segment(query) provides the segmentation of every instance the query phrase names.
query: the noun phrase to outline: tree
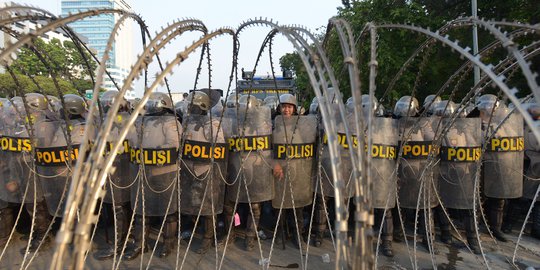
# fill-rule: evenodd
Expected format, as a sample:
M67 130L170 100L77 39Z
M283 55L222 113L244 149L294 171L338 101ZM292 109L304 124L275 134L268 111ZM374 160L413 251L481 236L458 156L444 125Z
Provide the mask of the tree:
M58 92L51 77L43 76L35 76L34 79L41 88L42 89L38 89L37 85L28 76L19 74L16 75L17 80L23 90L23 93L20 93L16 87L16 85L12 77L8 72L4 74L0 74L0 96L5 97L12 97L17 95L21 95L24 93L37 92L45 94L58 96ZM77 89L73 85L73 84L65 80L59 78L58 82L60 89L63 94L76 94L78 93Z
M15 71L32 76L48 76L52 70L59 76L65 79L73 78L74 79L88 79L91 73L93 75L97 65L88 52L84 50L84 56L88 61L91 69L88 69L82 54L81 55L72 41L64 41L63 44L60 40L53 38L48 44L39 37L34 42L34 46L41 54L47 63L51 70L41 61L34 51L28 48L21 48L21 49L12 65Z

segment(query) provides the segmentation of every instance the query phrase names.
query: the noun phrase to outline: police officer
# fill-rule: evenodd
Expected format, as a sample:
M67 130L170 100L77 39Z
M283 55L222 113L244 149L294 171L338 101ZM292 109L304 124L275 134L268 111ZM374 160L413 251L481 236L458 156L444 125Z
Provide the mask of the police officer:
M11 232L13 224L13 212L12 208L8 207L8 203L0 198L0 246L5 246ZM4 137L8 134L8 130L10 126L10 118L8 113L12 105L8 98L0 98L0 137ZM1 157L0 160L0 176L5 177L9 172L7 164L7 161L4 157L4 148L0 152Z
M479 118L467 118L462 114L458 114L458 107L453 101L441 101L435 107L434 114L442 119L440 130L442 133L440 159L439 190L439 195L441 199L442 205L448 209L454 209L462 217L466 233L467 241L471 249L475 254L479 254L480 250L476 235L475 222L473 217L474 205L475 181L477 168L480 164L481 142L481 122ZM450 222L443 210L441 205L440 221L441 241L448 244L452 242L452 237L450 231ZM459 118L454 118L456 113Z
M229 142L229 161L227 194L224 208L227 220L233 223L233 211L235 203L249 204L250 209L246 226L245 249L250 252L255 246L256 235L261 213L261 203L273 199L274 195L272 169L270 165L272 160L271 137L272 133L271 112L269 107L260 106L255 96L242 96L239 101L238 116L225 119L227 124L223 124L225 135ZM235 234L233 227L229 238L234 241Z
M434 114L434 111L437 106L440 101L441 103L441 97L438 96L433 94L429 94L424 100L422 107L422 112L420 112L421 114L424 110L426 112L426 116L430 116Z
M178 219L177 213L178 209L178 168L177 159L182 131L182 127L175 117L173 103L167 94L160 92L152 92L145 106L145 113L138 125L138 138L129 142L132 147L130 151L131 162L139 165L141 177L137 179L136 185L131 187L131 207L136 214L135 219L134 242L128 246L124 255L125 260L131 260L137 257L148 245L142 246L142 242L148 243L149 227L149 217L159 217L164 223L163 240L158 239L157 257L167 257L174 247Z
M540 145L536 139L529 126L525 126L525 136L524 140L525 146L525 173L524 180L523 197L530 201L533 200L539 185L540 171ZM531 215L531 236L540 239L540 209L539 196L536 201L532 202L534 205ZM537 122L540 118L540 105L533 103L528 106L527 110L533 119Z
M208 95L201 91L193 91L186 97L189 103L187 115L184 119L185 125L181 170L181 190L182 214L194 216L203 215L204 231L203 240L196 253L205 253L213 243L216 215L221 214L223 210L224 190L227 162L226 155L227 149L221 124L218 119L212 119L209 114L211 104Z
M433 172L436 168L428 160L432 150L431 146L434 137L433 120L431 117L425 118L418 118L419 108L419 104L416 98L409 96L403 96L396 104L394 110L394 115L399 118L398 125L399 138L401 142L402 152L401 161L399 165L398 172L399 198L400 206L407 209L413 209L417 211L419 215L419 233L422 234L422 243L426 249L430 250L430 239L433 239L433 233L434 229L433 218L425 215L426 211L430 215L431 211L438 203L435 193L435 185L433 182ZM419 149L422 151L412 151L412 149ZM420 196L420 203L418 206L418 196ZM434 253L438 253L436 249L432 249ZM399 230L394 233L400 233Z
M312 181L311 181L316 139L317 121L316 117L312 116L299 116L297 112L297 102L295 97L290 94L284 94L280 96L280 104L278 108L279 113L274 120L273 140L274 160L273 174L275 178L274 184L276 193L271 203L275 209L285 209L286 215L289 219L294 221L293 229L293 244L300 249L303 241L304 226L303 221L303 207L311 203L313 197Z
M95 255L97 259L101 260L113 257L115 253L123 246L122 244L126 238L127 234L130 193L129 186L133 179L129 175L129 145L126 141L117 155L113 164L114 172L109 175L105 184L106 194L104 198L104 211L106 218L105 223L114 225L117 242L117 246L109 245L104 249L98 250ZM107 155L111 151L112 147L117 141L119 133L129 118L129 106L127 101L122 97L117 94L120 92L111 90L104 93L99 100L103 113L104 123L108 117L112 117L114 120L112 128L108 139L108 143L106 151ZM108 114L116 99L121 99L120 108L116 114Z
M521 173L523 169L523 120L519 114L513 114L507 119L508 113L507 106L500 102L495 95L486 94L480 97L477 105L482 121L483 128L487 146L484 156L483 177L483 190L486 197L486 205L488 216L488 223L494 237L501 242L507 241L501 230L505 200L522 197L523 183ZM502 142L506 142L514 147L502 147Z

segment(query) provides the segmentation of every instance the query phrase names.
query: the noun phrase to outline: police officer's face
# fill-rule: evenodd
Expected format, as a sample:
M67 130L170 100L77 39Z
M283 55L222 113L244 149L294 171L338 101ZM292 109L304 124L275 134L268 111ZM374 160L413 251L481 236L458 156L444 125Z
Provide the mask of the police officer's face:
M280 107L281 109L281 114L286 117L289 117L293 115L294 111L294 105L285 103L283 105L282 103Z

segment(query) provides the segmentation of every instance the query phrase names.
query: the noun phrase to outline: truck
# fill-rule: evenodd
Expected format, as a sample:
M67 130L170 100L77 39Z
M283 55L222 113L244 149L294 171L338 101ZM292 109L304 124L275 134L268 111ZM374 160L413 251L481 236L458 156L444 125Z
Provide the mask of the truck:
M256 97L261 100L263 100L268 96L275 96L288 93L296 95L296 84L291 71L287 70L284 70L281 76L272 77L271 75L265 76L254 76L253 72L242 69L242 79L237 81L236 93L239 95L247 95L249 94Z

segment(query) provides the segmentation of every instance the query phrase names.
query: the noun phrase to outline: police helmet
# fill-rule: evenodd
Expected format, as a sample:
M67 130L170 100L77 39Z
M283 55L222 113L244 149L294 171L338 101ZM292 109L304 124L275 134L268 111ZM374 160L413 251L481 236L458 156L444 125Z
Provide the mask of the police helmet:
M238 98L236 94L232 94L228 96L226 100L226 107L229 108L234 108L236 107L238 102Z
M109 90L104 93L101 97L99 101L104 111L105 112L109 112L107 111L111 108L119 94L119 92L115 90ZM127 111L128 107L129 107L128 104L127 100L123 97L121 97L120 106L120 111Z
M362 107L364 112L367 113L372 113L376 111L378 107L378 101L376 97L373 97L373 102L370 101L370 96L367 94L365 94L361 96Z
M402 96L395 105L394 109L394 113L395 115L400 117L407 116L414 116L418 113L419 109L419 103L417 99L413 97L409 96Z
M289 104L294 105L295 109L297 106L297 101L295 96L287 93L288 94L284 94L280 95L279 99L279 103L282 104Z
M208 111L210 108L210 100L209 96L205 93L201 91L193 91L191 92L190 92L187 98L187 102L189 103L189 107L196 106L202 110L203 111Z
M45 96L39 93L28 93L26 94L25 95L25 99L27 104L30 109L37 111L44 111L48 109L48 105Z
M498 100L497 96L496 96L492 94L485 94L478 98L476 102L476 106L478 110L485 113L490 114L501 105L500 101Z
M255 96L249 95L243 95L239 97L238 103L243 106L247 106L249 108L253 108L259 106L259 102Z
M149 99L145 105L146 114L153 114L162 112L167 109L171 112L174 110L173 103L171 99L168 94L161 92L153 92L152 94L151 92Z
M64 107L67 112L72 115L81 115L85 112L87 111L87 105L85 101L81 96L73 94L67 94L63 96L64 100Z
M457 111L458 107L453 101L445 100L437 103L433 111L434 114L441 117L450 117Z
M276 96L268 96L263 100L263 104L269 107L273 110L276 110L279 102L278 101L278 97Z
M428 95L424 100L422 107L426 111L428 115L434 114L434 111L438 103L441 102L441 97L437 96L438 95L430 94L432 95Z
M530 104L527 108L527 110L533 119L536 120L540 119L540 105L537 103L530 103Z

